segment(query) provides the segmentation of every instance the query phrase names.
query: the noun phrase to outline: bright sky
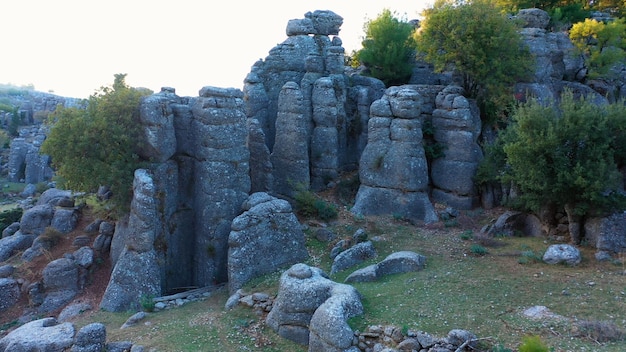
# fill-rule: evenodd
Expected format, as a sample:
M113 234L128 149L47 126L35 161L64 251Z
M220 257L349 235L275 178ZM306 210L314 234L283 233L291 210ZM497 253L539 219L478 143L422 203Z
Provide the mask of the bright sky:
M288 19L303 18L306 11L331 10L345 18L339 36L342 40L347 53L359 49L366 20L376 18L385 7L408 20L418 18L423 9L434 2L430 0L318 0L314 1L292 0L223 0L15 0L4 0L0 5L0 44L0 82L21 85L33 84L38 91L52 91L58 95L86 98L101 86L110 85L116 73L127 73L127 83L132 86L149 88L156 92L163 86L174 87L179 96L196 96L203 86L231 87L242 88L244 78L258 59L265 59L270 49L287 39L285 32Z

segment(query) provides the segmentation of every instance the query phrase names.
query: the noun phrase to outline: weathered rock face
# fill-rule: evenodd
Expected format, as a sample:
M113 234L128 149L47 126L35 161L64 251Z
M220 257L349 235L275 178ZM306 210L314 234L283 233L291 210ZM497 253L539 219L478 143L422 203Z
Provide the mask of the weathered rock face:
M481 130L481 121L478 109L475 102L469 100L462 95L462 88L455 86L449 86L438 94L436 100L436 109L432 114L432 124L434 128L434 140L444 146L444 156L436 159L432 163L431 177L434 188L431 196L439 202L458 209L470 209L478 204L478 193L473 184L473 179L479 163L483 157L482 151L478 143Z
M141 156L148 160L153 160L157 162L164 162L173 156L176 151L176 139L174 127L174 114L170 102L175 103L178 99L173 89L163 88L161 92L143 98L140 107L139 121L142 125L145 144L144 148L141 152Z
M161 291L161 280L159 272L159 266L154 248L157 229L160 225L157 210L157 190L151 173L145 169L140 169L135 172L135 177L133 185L133 196L124 247L116 263L107 287L100 304L101 309L109 311L119 311L129 309L134 306L139 308L139 300L142 295L159 295Z
M372 104L368 129L368 142L362 155L359 170L361 183L352 212L356 214L368 215L397 214L407 219L431 222L438 220L428 196L428 167L422 143L421 107L424 99L414 86L390 87L383 97Z
M626 249L626 213L622 212L623 213L617 213L605 218L594 218L588 219L585 223L585 238L589 245L601 251L605 251L611 253L620 253Z
M279 98L278 114L276 122L277 130L273 152L270 159L274 165L274 169L280 171L274 173L274 190L279 194L293 197L296 191L296 185L301 185L306 189L310 183L309 158L308 148L309 132L304 115L303 97L298 85L293 82L289 82L284 85Z
M196 99L176 97L172 88L165 88L159 93L144 99L141 106L142 122L147 143L143 153L155 161L148 170L141 170L136 173L132 209L128 221L118 223L111 244L111 256L115 266L107 292L100 306L108 310L124 310L136 302L142 294L161 294L178 287L195 286L206 286L227 280L227 249L231 221L239 214L241 205L248 195L251 185L249 173L249 153L246 143L248 135L241 90L204 87Z
M354 333L347 323L347 319L362 314L363 309L358 292L351 286L334 282L328 279L324 272L318 268L310 267L304 264L296 264L281 275L279 292L272 309L268 315L266 321L270 327L283 337L301 344L309 345L309 351L343 351L348 349L352 344Z
M357 76L351 81L344 73L344 50L338 37L329 38L329 35L336 35L342 22L341 17L329 11L317 11L306 14L304 19L291 20L287 27L287 40L272 49L266 59L255 63L245 81L244 92L247 117L257 122L249 123L256 142L251 145L251 164L263 166L252 170L252 178L255 191L270 191L283 196L291 197L296 186L319 190L324 188L343 171L356 169L360 155L365 145L366 129L361 127L367 124L369 105L383 94L384 86L379 80ZM265 148L272 153L271 163L267 161ZM260 148L260 135L264 135L265 147ZM291 183L284 182L296 176Z
M284 266L294 264L306 260L308 256L304 234L298 221L292 210L291 205L286 201L275 198L265 193L255 193L250 196L243 205L244 213L238 216L233 220L229 237L228 262L228 283L230 292L233 293L251 279L276 270Z

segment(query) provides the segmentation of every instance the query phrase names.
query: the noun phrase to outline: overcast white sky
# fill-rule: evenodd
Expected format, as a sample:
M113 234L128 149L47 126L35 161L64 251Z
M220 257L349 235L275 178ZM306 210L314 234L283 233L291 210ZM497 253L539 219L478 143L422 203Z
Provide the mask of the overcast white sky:
M360 48L365 20L375 18L385 7L408 19L418 18L423 8L431 4L432 0L324 0L312 1L290 0L242 1L184 0L2 0L0 7L0 82L20 85L33 84L38 91L52 91L59 95L86 98L101 86L111 84L115 73L127 73L127 83L136 87L146 87L158 92L162 86L175 87L178 95L196 96L203 85L242 88L244 79L254 62L267 56L269 50L286 39L285 29L289 19L304 18L305 12L317 10L331 10L343 17L344 22L339 36L343 41L347 53Z

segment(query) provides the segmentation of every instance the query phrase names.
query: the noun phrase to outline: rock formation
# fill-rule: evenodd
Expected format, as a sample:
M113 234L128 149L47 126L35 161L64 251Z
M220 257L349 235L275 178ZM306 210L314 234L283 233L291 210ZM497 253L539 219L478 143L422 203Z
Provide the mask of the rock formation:
M347 319L362 314L363 310L359 294L352 286L336 283L328 279L323 271L317 268L308 266L304 264L296 264L281 275L278 297L275 300L273 308L267 317L267 324L281 336L295 342L309 346L309 351L344 351L350 348L352 344L354 333L347 323Z
M460 87L448 86L437 95L436 102L436 108L432 114L432 124L434 128L434 140L444 146L444 156L433 160L432 164L431 177L434 188L432 194L433 199L437 202L459 209L471 209L478 205L478 193L473 184L473 179L479 164L483 157L483 153L477 142L481 132L481 119L475 102L467 99L462 95L463 91Z
M241 90L204 87L200 92L200 97L191 99L178 97L171 88L164 88L161 92L142 100L141 119L147 142L142 157L155 161L149 169L136 172L133 203L129 220L118 222L111 244L111 252L115 267L101 307L110 310L124 310L137 303L140 296L150 294L158 295L180 287L207 286L227 280L227 262L228 240L231 222L240 212L241 204L247 199L250 188L249 166L249 152L246 145L247 129ZM142 273L137 280L130 280L135 269ZM132 269L133 263L141 263L139 267ZM126 298L121 298L120 292L127 294Z
M360 126L367 124L369 105L383 94L384 86L380 80L355 76L353 80L344 73L344 50L340 39L336 36L342 23L342 18L331 11L316 11L306 14L304 19L291 20L287 27L287 40L272 49L266 59L255 63L245 81L244 97L250 129L250 142L251 164L263 166L251 169L251 177L254 191L268 191L281 196L292 197L298 187L322 190L342 172L356 169L360 155L365 145L367 131ZM260 136L264 136L265 148L260 145Z
M357 214L368 215L397 214L407 219L430 222L436 221L437 217L428 196L429 179L427 162L422 143L422 121L421 110L425 100L415 87L411 86L390 87L383 97L372 104L368 126L368 141L360 161L359 170L361 185L352 211Z

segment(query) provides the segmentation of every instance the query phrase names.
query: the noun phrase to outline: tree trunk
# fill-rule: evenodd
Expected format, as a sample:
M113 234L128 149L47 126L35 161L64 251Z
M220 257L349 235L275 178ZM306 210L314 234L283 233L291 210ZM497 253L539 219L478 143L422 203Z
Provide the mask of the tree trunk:
M564 207L568 220L568 228L570 235L570 239L571 243L575 245L579 245L582 239L581 236L581 219L582 217L575 212L575 205L568 202Z

